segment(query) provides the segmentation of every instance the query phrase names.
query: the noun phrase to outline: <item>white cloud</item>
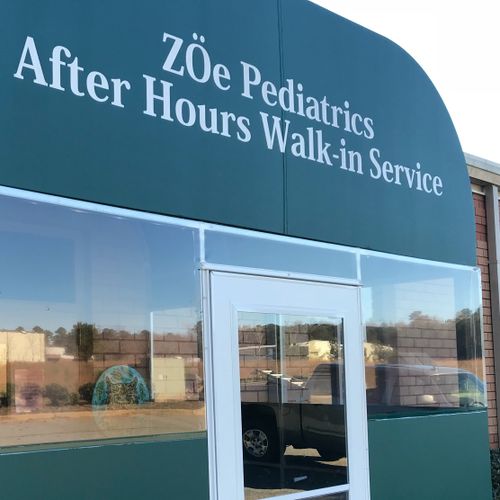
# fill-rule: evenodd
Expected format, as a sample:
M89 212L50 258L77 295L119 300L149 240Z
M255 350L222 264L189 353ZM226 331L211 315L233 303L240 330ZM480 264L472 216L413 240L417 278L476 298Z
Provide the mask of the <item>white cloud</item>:
M498 0L477 0L473 3L463 1L449 2L439 2L427 0L401 2L401 0L344 0L313 0L314 2L391 39L411 54L425 70L439 91L452 117L464 151L500 163L500 59L500 30L498 26Z

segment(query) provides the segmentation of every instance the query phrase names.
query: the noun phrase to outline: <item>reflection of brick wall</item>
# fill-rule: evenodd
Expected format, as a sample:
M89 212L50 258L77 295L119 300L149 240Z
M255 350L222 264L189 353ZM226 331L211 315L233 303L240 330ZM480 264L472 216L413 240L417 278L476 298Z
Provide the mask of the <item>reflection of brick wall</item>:
M248 326L239 328L239 350L240 372L240 378L249 383L243 383L242 388L242 392L248 392L247 396L242 395L242 399L246 401L255 401L259 400L257 393L264 390L258 383L266 385L266 377L262 374L262 370L271 370L274 372L279 372L279 363L276 359L276 346L274 336L262 326L252 327Z
M133 334L128 332L105 331L97 333L94 339L93 362L94 382L104 370L115 365L127 365L136 369L149 384L151 379L150 364L151 351L149 332L144 332ZM155 358L167 358L172 357L184 359L186 391L186 399L199 399L202 388L203 371L196 334L185 335L175 334L155 334L153 348Z
M311 325L306 324L288 325L283 329L282 339L284 344L281 348L282 359L279 355L276 342L277 326L271 325L250 326L246 325L239 327L239 349L240 383L241 397L243 402L277 402L281 397L283 402L297 402L302 401L304 396L303 385L311 376L318 364L331 361L329 342L326 350L325 341L310 340L314 336L311 332ZM322 348L320 357L318 347Z
M439 360L445 361L449 359L456 360L457 356L456 329L455 323L429 320L419 320L412 322L412 327L399 327L396 346L399 353L409 352L422 354L422 360L419 364L426 364L423 358L432 359L434 360L433 364L439 364ZM399 360L398 362L404 363L409 361Z
M457 351L455 323L433 320L426 318L412 320L411 327L398 327L398 333L396 337L396 348L397 358L390 361L405 365L448 365L452 363L456 366ZM458 393L458 379L456 375L449 380L449 385L435 385L430 377L422 376L416 378L414 373L407 376L402 372L396 381L392 400L392 404L427 406L441 406L458 405L458 400L451 395ZM395 400L399 397L399 401Z
M400 324L391 328L373 328L369 330L369 338L372 342L377 340L392 347L384 357L385 364L395 367L380 374L384 379L375 379L375 370L367 370L367 381L369 390L378 387L378 392L372 394L372 402L382 401L386 404L409 406L438 406L446 407L459 405L458 394L459 390L457 374L438 378L425 374L429 367L441 366L446 367L456 367L457 351L457 335L455 321L444 321L427 317L423 315L415 315L408 324Z
M383 382L389 386L384 389L389 392L385 395L386 401L396 405L440 406L446 407L459 405L458 396L459 389L457 375L451 375L438 379L427 376L422 372L419 373L419 366L441 366L456 367L457 352L456 325L454 321L441 321L424 317L419 317L412 319L410 326L397 325L397 331L393 343L394 351L389 361L394 364L408 366L409 370L402 367L398 374L392 373L394 380ZM414 365L416 369L412 371L410 367Z
M285 367L281 366L280 359L276 357L277 350L273 327L266 326L244 327L239 329L240 367L240 377L244 380L254 380L262 378L261 370L271 370L276 373L281 373L285 376L305 380L310 377L315 367L319 363L318 359L311 359L308 343L310 339L307 325L287 326L283 336L285 344L283 351Z
M130 366L134 368L147 380L149 380L149 336L146 332L137 334L131 334L127 332L111 332L103 331L94 336L93 363L95 380L106 369L112 366L121 364Z
M494 365L493 340L491 314L490 291L488 257L487 234L485 200L484 196L474 193L473 196L475 212L477 263L481 271L481 277L483 304L484 357L485 356L487 389L488 405L488 418L490 446L496 448L499 446L497 425L497 406L495 394Z
M423 406L442 407L459 406L458 391L458 376L454 374L446 375L442 376L437 379L433 376L420 373L418 369L401 369L398 374L394 389L387 402L394 405L411 406Z

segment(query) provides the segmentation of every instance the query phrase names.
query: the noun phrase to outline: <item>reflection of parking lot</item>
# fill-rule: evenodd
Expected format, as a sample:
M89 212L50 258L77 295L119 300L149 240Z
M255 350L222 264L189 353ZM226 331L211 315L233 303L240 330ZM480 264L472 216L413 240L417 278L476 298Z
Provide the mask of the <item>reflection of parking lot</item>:
M275 464L263 464L245 463L244 469L245 487L245 500L256 500L281 495L340 485L347 483L347 467L346 458L333 462L329 462L322 460L316 450L308 449L295 449L289 445L281 461Z
M53 408L51 412L45 411L21 414L0 415L0 441L6 446L12 446L87 440L96 440L134 436L159 435L169 433L181 433L205 430L205 411L202 403L194 402L190 404L185 404L186 408L170 408L145 404L134 406L128 409L113 409L101 411L93 411L88 407L79 407L77 411L72 407Z

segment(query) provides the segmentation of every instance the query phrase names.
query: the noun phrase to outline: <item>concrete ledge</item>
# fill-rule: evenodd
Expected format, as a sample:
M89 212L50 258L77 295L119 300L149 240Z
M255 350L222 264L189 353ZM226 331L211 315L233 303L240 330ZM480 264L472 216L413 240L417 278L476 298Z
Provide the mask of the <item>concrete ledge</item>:
M500 164L466 153L464 153L470 178L482 184L491 184L500 186Z

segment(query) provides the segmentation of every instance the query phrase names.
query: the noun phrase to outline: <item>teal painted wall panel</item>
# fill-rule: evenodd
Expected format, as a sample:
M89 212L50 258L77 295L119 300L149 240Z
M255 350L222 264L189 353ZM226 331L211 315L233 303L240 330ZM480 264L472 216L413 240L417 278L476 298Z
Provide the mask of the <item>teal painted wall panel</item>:
M421 69L404 51L388 40L304 0L256 0L250 3L225 0L147 0L143 2L56 0L37 2L29 0L0 0L0 109L0 184L15 187L125 207L441 261L475 265L474 226L471 195L464 159L453 125L438 94ZM161 78L171 86L172 113L180 99L188 98L200 116L200 105L217 111L218 134L203 132L197 121L192 127L146 115L146 85L143 74L157 79L157 94ZM210 78L205 84L180 75L162 69L174 39L162 42L164 32L184 39L174 70L185 64L185 50L195 39L207 49L212 65L224 64L231 74L230 89L221 91ZM297 108L300 83L305 104L327 97L330 104L343 107L348 99L351 113L372 121L374 137L361 136L288 111L292 96ZM399 185L370 177L370 150L380 150L380 163L386 160L415 170L418 161L422 170L443 179L443 193L440 197L405 187L405 173ZM51 49L60 44L72 51L61 68L63 91L33 83L34 71L24 69L25 79L14 78L27 36L33 37L47 82L52 82ZM123 94L124 109L90 99L84 83L89 71L100 71L110 78L127 79L133 88ZM345 149L361 154L364 174L343 171L332 155L340 155L340 139L346 139ZM276 138L271 144L266 137L264 119L290 125L283 153ZM86 95L78 97L70 91L68 62L77 55L82 71L81 89ZM319 132L330 145L331 166L318 162L318 144L309 149L308 127L315 138ZM222 112L248 121L250 141L230 117L229 133L222 133ZM293 133L301 133L310 159L295 156L292 151ZM276 103L279 86L287 85L288 79L294 79L294 88L283 107ZM254 67L251 72L251 96L244 96L243 62ZM197 48L194 57L198 79L202 73L202 52ZM156 101L155 114L162 113Z
M287 152L287 229L289 234L393 253L475 265L474 226L471 191L461 147L445 106L429 78L409 55L389 40L308 2L300 0L283 1L283 76L302 83L306 96L327 97L328 104L343 108L337 115L337 126L315 123L323 134L324 142L332 144L328 151L341 157L341 150L360 152L363 174L341 169L342 160L331 158L332 166L311 161ZM445 186L440 197L407 187L406 173L401 173L398 186L394 173L386 175L393 183L373 178L380 174L369 157L373 148L381 152L375 157L380 165L385 161L415 169L418 161L423 171L440 176ZM371 139L353 132L352 118L356 112L364 119L372 119L374 135ZM295 125L294 130L303 131L314 122L290 113L285 116ZM359 132L370 133L359 117L355 123ZM344 119L348 112L351 118L346 131ZM327 115L327 121L333 122L333 111ZM460 221L460 229L451 221Z
M124 207L283 233L283 161L279 152L270 151L254 142L240 142L236 136L239 130L230 117L226 138L223 134L222 112L257 120L259 116L254 101L240 97L241 80L240 59L256 63L268 77L276 81L280 79L277 3L264 0L255 0L250 10L230 0L109 1L105 2L2 0L0 4L0 40L2 47L0 62L0 184ZM64 58L68 63L75 55L84 69L80 89L85 92L85 78L91 70L101 71L108 78L126 79L132 86L131 91L123 91L123 108L97 102L87 95L79 97L71 93L67 66L61 68L61 83L65 92L33 83L33 73L26 69L24 81L14 77L27 35L34 38L46 81L51 82L52 66L49 60L54 46L62 45L71 51L71 57ZM163 42L164 31L185 40L174 67L180 66L187 47L193 41L193 33L203 37L213 64L224 63L232 72L231 91L221 91L212 83L202 84L161 69L170 51L171 41ZM171 114L179 98L187 98L195 105L217 110L219 134L202 132L198 124L191 127L161 119L163 108L157 101L154 117L146 115L146 81L143 74L157 78L156 94L161 92L160 79L171 84ZM195 61L200 64L201 56L198 50Z
M487 415L485 411L430 417L402 418L369 421L369 437L371 488L372 500L492 500L488 446Z
M209 500L208 481L207 439L187 439L185 440L115 445L22 453L0 455L0 465L1 497L18 500L39 499L108 500L113 499L132 500L151 498L170 498L178 500Z

